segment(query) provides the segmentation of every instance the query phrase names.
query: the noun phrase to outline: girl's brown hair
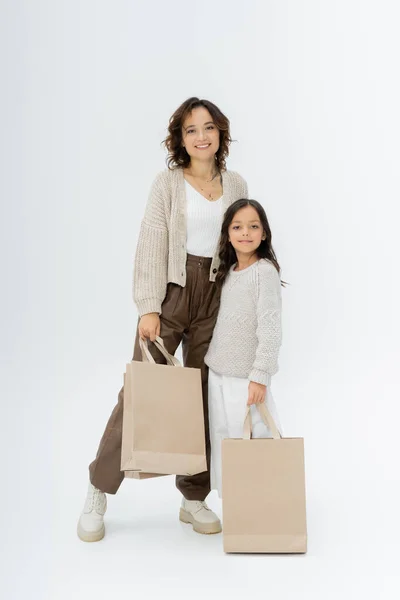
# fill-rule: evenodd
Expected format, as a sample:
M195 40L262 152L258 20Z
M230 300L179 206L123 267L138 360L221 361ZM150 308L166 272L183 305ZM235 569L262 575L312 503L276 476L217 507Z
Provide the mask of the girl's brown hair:
M216 280L218 284L222 285L231 267L237 262L237 258L235 250L229 240L229 227L238 211L247 206L253 207L257 212L266 237L261 243L256 251L258 258L268 259L276 268L279 274L281 270L272 246L272 235L267 216L264 209L259 202L253 200L243 199L239 199L229 206L225 213L221 229L221 234L219 246L219 251L220 265ZM282 282L283 287L286 282Z
M163 142L168 151L167 165L169 169L180 167L187 168L190 163L190 157L186 150L182 145L182 129L183 123L186 118L195 108L202 107L207 109L220 133L219 148L215 156L216 169L220 172L226 169L226 159L229 153L229 146L232 141L230 134L230 124L229 120L216 105L209 101L195 97L191 97L181 104L171 117L169 121L168 131L168 135Z

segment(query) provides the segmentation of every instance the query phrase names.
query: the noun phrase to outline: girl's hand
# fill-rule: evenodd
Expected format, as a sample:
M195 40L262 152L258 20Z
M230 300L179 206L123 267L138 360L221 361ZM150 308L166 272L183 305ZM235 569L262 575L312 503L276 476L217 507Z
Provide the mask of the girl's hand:
M266 394L266 386L252 381L250 381L248 388L248 398L247 405L249 406L255 404L260 404L264 402Z
M139 330L139 335L142 340L150 339L151 341L155 341L156 337L160 335L160 318L158 313L150 313L143 315L140 319L138 328Z

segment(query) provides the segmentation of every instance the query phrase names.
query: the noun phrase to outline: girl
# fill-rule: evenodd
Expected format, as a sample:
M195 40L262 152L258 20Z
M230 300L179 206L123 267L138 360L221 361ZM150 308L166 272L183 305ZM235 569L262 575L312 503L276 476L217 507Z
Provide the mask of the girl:
M201 368L205 421L207 465L210 459L207 389L208 370L204 363L204 357L209 345L219 306L219 291L215 283L219 262L217 250L222 218L227 207L239 198L247 196L247 184L240 175L225 168L231 142L229 121L219 108L209 101L193 97L184 102L171 117L165 144L169 153L167 170L160 172L153 183L141 226L135 258L134 277L134 299L140 316L133 359L141 360L139 338L154 340L157 335L161 336L169 353L173 355L182 341L184 366ZM90 479L87 497L78 525L78 535L84 541L98 541L105 535L104 516L107 504L105 493L116 494L125 474L120 471L123 404L123 387L107 425L95 458L89 467ZM192 476L176 476L176 484L183 496L179 519L191 524L198 533L216 533L222 530L219 518L206 506L205 499L210 490L210 475L208 471ZM152 352L157 363L165 362L162 356L152 347Z
M281 430L270 389L272 377L278 370L277 358L281 342L281 291L280 268L271 244L271 232L265 211L259 203L253 200L239 199L226 210L222 226L219 253L221 262L217 282L222 288L220 308L212 339L204 361L209 367L209 416L211 447L211 485L222 498L221 477L221 443L224 438L242 438L244 419L248 404L250 408L253 427L253 438L270 437L270 432L262 420L255 405L266 402L279 430Z

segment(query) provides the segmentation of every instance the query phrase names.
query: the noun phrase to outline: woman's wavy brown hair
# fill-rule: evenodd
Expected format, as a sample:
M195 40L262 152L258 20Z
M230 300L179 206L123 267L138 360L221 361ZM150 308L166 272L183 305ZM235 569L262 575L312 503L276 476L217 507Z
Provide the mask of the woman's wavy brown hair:
M220 285L222 285L227 276L230 269L237 262L237 258L235 250L229 240L229 227L238 211L247 206L253 207L257 212L266 237L261 243L256 252L259 259L263 258L269 260L276 268L279 274L281 270L272 246L272 235L267 216L264 209L260 203L254 200L243 199L239 199L229 206L224 215L221 231L221 235L219 245L219 250L220 266L216 278L216 282ZM286 282L281 282L284 287Z
M229 153L229 146L232 141L230 134L230 124L229 120L216 105L209 101L195 97L191 97L181 104L171 117L169 121L168 130L169 134L163 142L168 151L167 165L169 169L180 167L185 168L189 166L190 162L190 157L186 150L182 145L182 131L183 123L186 118L195 108L202 107L207 109L220 133L219 148L215 156L216 165L219 172L226 170L226 159Z

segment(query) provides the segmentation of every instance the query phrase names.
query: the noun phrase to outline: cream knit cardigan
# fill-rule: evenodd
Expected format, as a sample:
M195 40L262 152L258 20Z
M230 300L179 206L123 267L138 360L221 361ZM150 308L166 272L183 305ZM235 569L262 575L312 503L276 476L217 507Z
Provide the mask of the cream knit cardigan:
M159 173L152 184L140 230L134 264L133 287L133 297L140 316L153 312L161 314L161 306L166 294L167 284L171 282L184 287L186 283L186 239L187 235L186 220L186 202L185 181L182 167L171 170L167 169ZM238 173L225 170L222 174L223 196L223 212L236 200L248 197L248 190L246 182ZM216 250L210 269L210 281L215 281L219 263L218 253Z

